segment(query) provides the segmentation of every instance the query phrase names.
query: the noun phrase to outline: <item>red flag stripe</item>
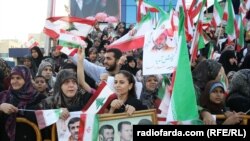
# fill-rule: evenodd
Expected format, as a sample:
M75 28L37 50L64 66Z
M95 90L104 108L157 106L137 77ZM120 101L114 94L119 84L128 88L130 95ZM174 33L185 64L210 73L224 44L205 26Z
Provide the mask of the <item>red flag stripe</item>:
M43 113L43 110L37 110L36 109L35 114L39 128L40 129L42 129L46 127L46 124Z
M80 117L80 123L78 135L78 140L81 141L82 141L84 136L85 122L87 117L86 116L88 115L84 114L81 114Z
M84 112L87 110L94 101L99 95L103 89L107 84L103 81L99 86L97 90L96 91L89 100L87 104L86 104L82 110Z
M129 51L134 49L138 49L143 47L144 43L144 36L139 36L141 37L133 38L132 40L128 40L115 44L108 46L108 48L117 48L124 52Z

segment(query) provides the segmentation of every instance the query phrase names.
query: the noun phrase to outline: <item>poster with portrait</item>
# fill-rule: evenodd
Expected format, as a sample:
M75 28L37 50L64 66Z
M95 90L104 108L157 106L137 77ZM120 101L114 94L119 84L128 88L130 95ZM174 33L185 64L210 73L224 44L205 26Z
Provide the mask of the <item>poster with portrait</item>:
M150 109L152 110L145 110L137 111L132 114L132 116L130 116L126 113L110 114L103 114L99 115L99 129L98 133L99 133L98 137L98 141L102 141L107 140L111 141L128 140L132 140L133 138L133 125L156 125L157 123L156 110L154 109Z
M143 51L143 75L160 74L172 73L177 64L178 58L179 50L177 42L177 31L173 31L171 28L166 26L172 25L166 21L166 24L164 24L159 27L158 27L153 31L145 35Z
M70 0L70 15L76 17L84 18L89 17L95 17L96 14L101 12L105 13L109 16L113 16L117 18L118 19L120 19L121 0Z
M66 120L65 121L61 119L58 120L56 124L57 133L58 137L58 141L64 141L77 140L78 138L79 129L80 125L80 115L83 113L80 111L76 111L78 112L70 112L70 117Z

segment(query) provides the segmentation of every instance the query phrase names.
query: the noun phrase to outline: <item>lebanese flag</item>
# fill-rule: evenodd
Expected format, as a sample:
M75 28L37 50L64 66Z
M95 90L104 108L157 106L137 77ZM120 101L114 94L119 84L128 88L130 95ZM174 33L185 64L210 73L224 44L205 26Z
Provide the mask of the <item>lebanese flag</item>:
M194 120L199 119L198 111L195 92L193 82L191 71L187 46L185 35L184 26L183 27L184 21L184 14L183 9L180 10L179 33L178 31L179 38L178 47L180 47L180 51L178 63L177 67L176 72L175 80L171 98L170 101L167 117L167 122L180 121Z
M82 111L86 113L103 113L103 112L105 109L111 102L113 100L117 97L116 96L112 90L109 87L106 83L106 82L103 81L100 85L95 93L88 102L85 106L83 110Z
M74 17L51 17L47 19L46 18L45 28L44 26L43 32L47 35L52 38L58 38L62 30L71 32L74 35L79 36L84 39L84 37L85 39L92 28L96 21L94 20L85 19Z
M80 120L81 118L80 123L79 132L79 136L78 140L81 141L96 141L98 138L98 133L99 123L98 116L96 114L90 113L84 113L80 115Z
M153 30L153 25L151 21L151 17L150 14L146 14L148 15L144 16L141 22L136 24L136 26L125 35L120 38L119 39L115 41L107 47L107 49L111 48L115 48L119 49L123 52L124 52L136 49L142 48L144 45L144 37L146 32L149 32Z
M235 19L235 15L234 10L232 3L232 1L231 0L227 0L225 6L223 16L223 20L227 23L225 29L225 31L228 35L228 42L230 42L234 40L235 38L236 40L236 31L235 31L237 28L237 23Z
M51 109L49 110L37 110L36 109L35 114L37 121L39 129L42 129L55 123L59 120L59 116L60 117L62 113L62 109Z
M30 36L27 42L24 43L26 47L30 48L30 49L34 47L35 46L39 46L39 43L35 40L33 36Z
M211 23L215 28L220 25L222 18L223 14L223 10L218 2L218 0L214 0L214 4L213 15Z

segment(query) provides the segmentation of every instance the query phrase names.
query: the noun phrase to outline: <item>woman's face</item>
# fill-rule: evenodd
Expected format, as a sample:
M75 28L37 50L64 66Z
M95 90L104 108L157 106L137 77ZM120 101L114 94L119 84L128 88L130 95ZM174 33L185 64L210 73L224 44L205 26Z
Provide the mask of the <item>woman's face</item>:
M236 64L237 66L237 59L235 58L230 58L229 61L231 65Z
M224 102L224 96L223 89L220 87L216 87L212 92L212 94L211 92L209 96L210 100L210 101L214 102L212 103L220 104Z
M77 91L78 87L77 83L75 79L68 79L66 80L65 80L61 86L61 89L65 96L70 98L75 96Z
M32 50L32 54L31 52L32 57L36 59L37 57L38 59L38 52L36 50Z
M131 61L127 64L132 68L136 68L134 67L136 66L135 61L131 60L133 61Z
M51 78L53 73L52 72L52 68L50 66L46 66L42 71L41 75L43 76L48 80Z
M114 87L117 95L128 95L129 90L132 88L133 84L131 83L129 83L128 78L123 75L124 74L118 73L120 74L116 74L114 80Z
M15 74L11 76L11 81L10 82L13 89L14 90L19 90L24 86L25 82L23 78L19 75L15 75Z
M156 77L152 76L151 75L148 79L147 77L146 84L146 89L150 91L154 91L157 87L158 85L158 81Z

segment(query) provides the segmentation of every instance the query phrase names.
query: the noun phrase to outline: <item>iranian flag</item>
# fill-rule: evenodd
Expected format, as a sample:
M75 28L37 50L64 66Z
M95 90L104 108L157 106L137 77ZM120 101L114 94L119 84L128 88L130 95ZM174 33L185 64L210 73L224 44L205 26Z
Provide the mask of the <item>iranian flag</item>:
M179 37L178 47L180 48L180 51L178 63L176 71L176 77L175 75L174 85L171 98L167 116L167 122L180 121L195 120L199 118L195 92L193 84L192 76L190 67L189 58L184 30L184 25L183 27L184 21L184 13L182 8L181 7L180 14L179 29L178 33Z
M212 43L210 43L208 54L208 59L214 59L214 47Z
M99 86L96 92L91 98L86 105L82 111L86 113L102 113L104 109L103 108L107 107L111 102L114 98L115 94L114 93L106 83L106 82L103 81Z
M87 45L85 41L83 40L78 36L76 36L70 33L61 33L58 39L59 45L65 47L76 48L87 47Z
M214 27L220 26L219 25L221 22L223 14L223 10L218 2L218 0L214 0L214 4L213 15L211 23Z
M200 12L203 6L203 0L193 0L188 11L188 14L191 20L192 26L193 24L193 20Z
M143 15L143 16L147 14L148 11L156 13L157 12L159 12L159 7L149 2L142 0L137 0L137 1L136 3L138 8L137 9L137 22L140 22L142 18L141 16Z
M236 40L236 34L235 29L237 29L237 24L235 18L234 8L233 7L232 2L231 0L227 0L225 6L223 16L223 20L227 23L225 29L225 31L228 35L228 42L230 42L234 40L235 38Z
M74 17L51 17L47 19L46 20L45 26L43 32L47 35L52 38L58 38L62 30L63 31L68 31L72 33L73 35L78 36L79 36L84 39L84 37L85 39L92 28L96 21L94 20L85 19Z
M80 120L81 118L80 122L79 133L79 139L77 140L82 141L97 141L98 137L97 134L98 136L99 121L97 115L92 113L92 114L90 113L86 114L88 113L83 113L82 115L81 113Z
M208 42L203 33L203 28L202 28L204 16L203 10L204 8L204 6L203 6L201 11L199 15L198 21L195 32L194 39L192 40L190 52L191 52L191 62L193 62L197 59L198 49L201 49L205 47L205 44L209 43Z
M242 15L240 13L240 19L239 17L238 22L237 26L238 24L237 29L237 42L236 51L238 52L242 51L241 50L244 46L244 27L242 21L242 17L241 19Z
M61 52L67 55L68 56L72 56L72 57L77 53L78 49L76 48L72 48L60 46L56 46L57 49Z
M37 121L39 129L42 129L55 123L59 120L59 118L62 113L62 109L52 109L48 110L37 110L36 109L35 114Z
M108 49L111 48L117 48L124 52L136 49L142 48L144 45L144 37L146 32L149 32L153 30L153 25L151 21L151 17L150 14L147 14L140 23L137 23L135 27L127 33L127 34L115 41L107 47Z

